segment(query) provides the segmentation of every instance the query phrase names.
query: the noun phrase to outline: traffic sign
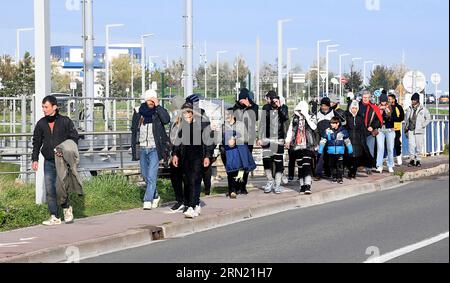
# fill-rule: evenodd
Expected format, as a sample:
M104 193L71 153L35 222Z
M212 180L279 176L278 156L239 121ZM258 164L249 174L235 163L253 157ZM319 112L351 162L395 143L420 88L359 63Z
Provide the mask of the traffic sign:
M424 74L422 72L418 71L411 71L407 73L406 74L403 79L403 84L408 93L420 93L425 89L426 85L426 78Z
M306 74L293 74L292 77L293 79L293 83L300 84L305 84L306 82Z
M377 90L374 92L374 96L376 97L380 97L382 95L382 91L381 90Z
M336 78L332 78L331 81L332 84L337 85L339 84L339 82Z
M346 77L342 77L341 79L341 83L343 84L347 84L349 81Z
M439 85L441 82L441 78L440 74L436 73L432 74L431 78L431 82L435 85Z
M70 85L70 89L72 90L76 90L77 88L77 83L75 82L71 82Z

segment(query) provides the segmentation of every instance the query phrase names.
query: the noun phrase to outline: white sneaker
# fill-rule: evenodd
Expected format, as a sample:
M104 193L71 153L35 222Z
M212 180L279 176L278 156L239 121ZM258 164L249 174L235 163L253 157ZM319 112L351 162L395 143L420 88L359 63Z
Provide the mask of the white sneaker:
M287 176L283 175L282 179L282 183L285 185L287 185L289 182L289 180Z
M70 207L68 208L63 210L64 214L64 220L66 224L72 224L74 222L73 209L74 208Z
M397 162L398 166L402 166L403 165L403 161L402 156L398 156L397 158Z
M395 173L395 172L393 168L389 168L389 173Z
M269 181L264 188L264 193L268 194L271 193L274 185L274 181L272 180L273 181Z
M60 219L56 218L56 216L52 215L49 220L43 222L42 224L46 226L50 226L61 225L62 223Z
M376 171L381 174L383 173L383 167L381 166L377 168Z
M161 197L157 197L159 198L153 200L152 205L152 209L155 209L159 207L159 204L161 200Z
M192 219L196 217L196 215L195 210L191 207L189 207L189 208L184 214L186 218Z
M143 209L146 210L152 210L152 206L153 208L152 203L153 202L144 202L144 203Z
M194 210L197 215L197 216L201 215L202 209L200 205L198 205L194 208L196 209Z

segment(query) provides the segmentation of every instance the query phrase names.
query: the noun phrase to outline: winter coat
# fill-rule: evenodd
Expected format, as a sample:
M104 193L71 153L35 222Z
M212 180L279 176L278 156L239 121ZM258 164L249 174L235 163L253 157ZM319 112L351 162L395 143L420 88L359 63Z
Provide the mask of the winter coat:
M236 117L236 121L244 123L247 132L243 138L246 144L253 145L255 144L256 138L257 121L259 120L259 106L250 99L251 106L246 107L237 102L233 108L234 114Z
M421 105L420 105L417 111L416 130L415 128L414 134L417 135L421 135L425 134L427 126L428 126L431 121L431 116L429 112L426 108ZM410 106L406 113L405 118L406 126L405 124L405 129L409 129L410 124L410 120L414 114L414 110L412 106Z
M266 104L263 108L263 114L260 121L259 132L259 139L274 142L283 143L286 138L286 131L285 124L289 119L289 113L287 105L282 105L277 111L270 104Z
M296 145L295 142L295 138L297 134L299 127L299 122L301 116L305 119L306 141L306 149L313 151L315 151L320 139L320 135L318 134L316 121L314 116L309 115L308 107L308 103L299 103L294 110L294 116L291 123L287 133L287 137L285 142L290 145L291 149L294 149Z
M58 198L58 204L64 204L68 198L69 193L73 192L79 195L84 195L82 185L82 181L78 173L78 167L80 159L78 148L77 144L74 141L69 139L62 143L56 147L56 151L62 153L62 157L55 157L55 165L57 174L56 187L57 194Z
M170 116L167 111L167 110L160 106L156 106L156 111L153 117L152 129L154 138L159 160L168 159L170 154L169 155L170 145L170 141L166 131L165 126L170 123ZM140 160L140 146L139 141L140 133L140 129L143 124L144 120L142 116L139 112L139 107L134 109L134 114L133 114L131 131L132 131L131 143L132 147L132 160L136 161Z
M57 114L53 130L52 132L50 128L47 120L44 116L36 125L34 132L33 139L33 144L32 161L36 163L39 159L39 152L41 152L45 160L55 160L55 155L54 151L57 145L61 144L67 140L72 140L77 144L79 139L79 135L72 121L67 117Z
M367 129L371 127L375 130L381 128L383 124L383 120L382 115L379 109L376 105L371 103L368 105L363 105L365 104L361 101L359 106L359 110L358 115L359 115L363 118L364 124L366 128ZM367 136L371 136L371 133L367 131Z
M329 155L345 155L345 147L347 147L349 155L353 155L353 148L347 131L344 127L340 127L337 131L330 128L326 130L325 134L322 138L320 143L319 154L323 154L325 147L329 150L327 151Z
M364 120L360 115L353 116L350 112L346 112L346 121L347 119L346 128L348 131L351 143L353 148L353 152L352 157L358 158L364 156L370 156L370 152L366 142L367 130L364 124Z
M316 118L317 118L317 124L319 135L322 136L324 135L326 130L330 127L330 123L331 119L335 117L335 114L331 107L328 113L323 113L320 109L319 111Z

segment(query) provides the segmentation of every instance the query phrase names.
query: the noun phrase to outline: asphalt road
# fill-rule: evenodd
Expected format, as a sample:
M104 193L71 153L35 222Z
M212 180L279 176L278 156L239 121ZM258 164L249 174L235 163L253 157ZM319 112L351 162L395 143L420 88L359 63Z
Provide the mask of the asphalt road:
M360 263L364 262L372 256L384 255L437 236L449 232L449 176L440 176L419 181L393 190L366 195L324 205L298 209L263 218L255 219L177 239L171 239L147 246L111 254L84 261L90 263L110 262L179 263L321 263L349 262ZM446 239L397 257L387 262L423 262L427 263L442 262L449 263L449 241Z

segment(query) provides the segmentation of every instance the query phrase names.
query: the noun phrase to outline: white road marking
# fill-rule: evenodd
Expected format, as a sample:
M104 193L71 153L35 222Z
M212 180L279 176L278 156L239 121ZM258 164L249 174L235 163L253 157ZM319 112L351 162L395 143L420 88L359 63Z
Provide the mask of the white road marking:
M17 243L6 243L0 244L0 248L7 248L16 247L20 245L30 244L30 242L19 242Z
M33 238L23 238L19 240L21 241L30 241L36 239L36 237L31 237Z
M441 241L445 239L449 238L449 232L446 232L430 239L425 240L421 242L405 247L384 255L370 259L364 262L365 263L385 263L390 261L393 259L397 258L428 246L432 245Z

